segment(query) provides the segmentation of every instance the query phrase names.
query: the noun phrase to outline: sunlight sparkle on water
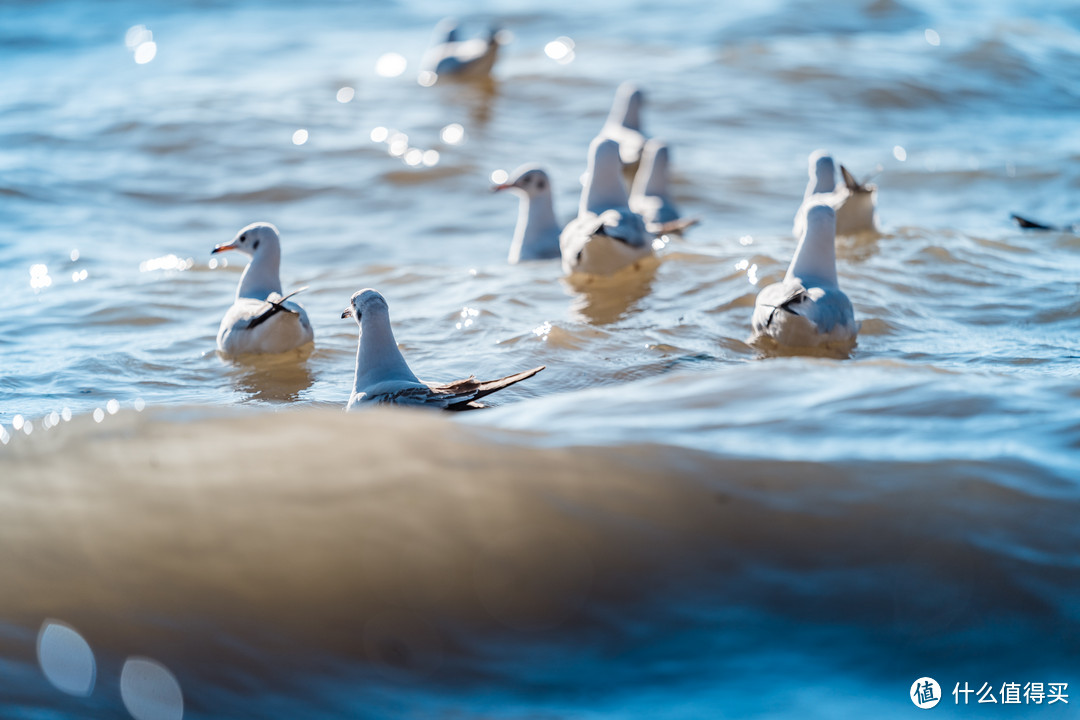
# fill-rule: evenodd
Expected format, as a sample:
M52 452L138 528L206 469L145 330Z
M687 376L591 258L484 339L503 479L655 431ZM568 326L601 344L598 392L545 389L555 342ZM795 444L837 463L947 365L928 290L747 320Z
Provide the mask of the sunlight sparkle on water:
M462 143L465 138L465 134L463 126L458 123L452 123L442 128L440 135L443 142L452 145L456 145Z
M544 50L546 55L550 58L562 64L567 64L573 61L575 57L574 49L575 45L574 41L570 38L565 36L561 36L546 44Z
M135 50L134 55L134 59L137 64L146 64L152 61L156 57L157 49L156 42L150 41L140 44Z
M93 412L92 416L96 423L100 423L104 419L105 415L104 411L100 408L96 408Z
M149 272L163 270L185 271L194 266L194 258L181 258L172 253L168 255L144 261L140 263L139 268L141 272Z
M384 127L380 126L373 129L370 134L370 139L374 142L385 142L389 135L389 130Z
M906 149L898 145L893 148L893 154L896 159L901 162L906 161L907 157Z
M423 153L423 164L427 167L433 167L439 163L440 155L437 150L430 149Z
M292 138L293 144L299 146L304 144L308 141L309 135L308 131L305 129L298 129L293 133Z
M383 55L377 60L375 69L377 74L383 77L391 78L400 76L407 69L407 61L405 57L395 52L391 52Z
M748 235L739 238L739 244L743 246L750 246L753 242L753 237Z
M505 184L509 177L507 172L502 169L497 169L491 173L490 179L494 184L499 185Z
M88 271L85 269L78 271L73 271L71 277L73 283L81 281L86 280L88 276Z
M141 24L130 27L125 34L125 44L131 51L146 42L152 41L153 33L144 25Z
M459 314L461 321L457 322L455 326L458 330L474 325L474 318L478 317L479 311L476 309L468 307L464 307Z
M397 133L389 139L389 154L394 157L401 157L406 153L409 148L408 143L408 136L403 133Z
M75 262L80 258L80 253L78 249L72 249L69 255L71 262Z
M48 287L52 284L52 280L48 273L48 269L46 265L42 264L34 264L29 268L30 280L30 284L33 289L38 290Z
M414 167L418 166L422 163L424 154L422 150L416 148L412 148L407 151L404 156L404 162L408 165Z
M336 98L339 103L347 103L354 99L355 95L355 89L347 86L341 88L337 91Z
M550 321L546 321L532 330L533 334L537 336L542 341L546 342L553 327Z
M936 30L928 28L925 31L924 35L926 42L933 46L940 46L940 36Z

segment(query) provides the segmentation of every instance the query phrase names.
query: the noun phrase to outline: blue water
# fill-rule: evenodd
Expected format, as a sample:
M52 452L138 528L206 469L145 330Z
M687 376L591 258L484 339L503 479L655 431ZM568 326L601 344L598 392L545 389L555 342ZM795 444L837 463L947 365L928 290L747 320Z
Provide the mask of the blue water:
M0 3L0 502L0 717L126 717L118 680L125 657L149 656L170 669L184 694L184 718L717 718L907 717L921 712L907 697L915 678L936 677L945 693L936 716L1069 717L1075 704L955 705L955 683L1064 682L1080 689L1078 614L1080 239L1068 232L1024 233L1009 223L1010 211L1059 224L1080 221L1080 11L1073 3L768 2L723 5L686 0L661 4L483 3ZM538 161L550 171L560 218L574 210L587 148L624 79L643 88L645 130L671 143L677 202L702 223L661 250L657 269L613 284L582 286L562 279L557 263L506 265L517 201L489 193L491 173ZM805 186L807 154L821 146L879 187L880 237L838 240L839 277L863 326L851 358L765 357L747 343L755 293L784 273L792 251L791 222ZM384 293L404 356L423 379L493 376L543 364L546 371L493 397L497 408L458 418L390 411L346 416L357 330L340 312L362 286ZM235 291L241 265L211 266L210 249L257 219L282 230L284 287L302 287L317 344L302 358L232 362L214 353L216 328ZM478 34L494 23L510 33L489 88L415 82L434 23L452 13ZM46 681L34 639L48 620L69 623L93 649L98 679L89 697L69 697ZM433 166L410 166L371 138L376 127L407 134L409 147L439 152ZM124 33L140 23L152 31L158 54L137 65ZM555 62L543 47L562 35L574 39L574 61ZM401 76L380 77L375 63L389 52L408 61ZM440 137L455 122L465 131L459 145Z

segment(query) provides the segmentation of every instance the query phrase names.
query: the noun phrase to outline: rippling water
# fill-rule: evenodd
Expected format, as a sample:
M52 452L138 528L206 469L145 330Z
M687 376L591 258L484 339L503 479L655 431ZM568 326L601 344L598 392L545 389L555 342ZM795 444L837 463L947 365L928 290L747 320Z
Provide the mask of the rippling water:
M0 535L6 574L0 597L0 702L9 718L123 715L118 679L125 657L146 655L170 669L183 691L186 717L888 717L916 711L905 696L916 677L935 676L945 692L938 714L978 715L952 701L953 683L1070 682L1080 689L1078 602L1080 239L1068 233L1023 234L1007 222L1010 210L1072 223L1080 180L1080 12L1070 3L1021 3L781 2L724 6L688 0L652 5L346 3L0 3L0 362ZM574 212L587 144L605 119L616 85L631 78L646 91L645 129L672 144L677 201L702 223L663 249L657 267L613 281L582 284L561 279L557 262L506 266L517 200L488 193L492 171L540 161L551 173L560 217ZM746 343L755 292L782 275L792 252L791 221L805 185L807 153L826 146L859 177L877 172L882 237L839 241L839 274L863 327L851 358L763 357ZM387 295L401 347L420 377L445 380L548 365L541 375L495 396L496 409L455 418L392 410L346 416L356 325L338 318L353 291L370 285ZM256 219L281 228L285 288L312 287L302 297L316 330L316 347L304 356L231 363L213 352L218 321L233 297L241 265L211 266L210 249ZM415 71L435 21L451 12L478 34L494 21L511 33L491 88L416 85ZM66 623L86 637L98 664L94 693L71 698L47 683L34 644L47 618ZM377 127L430 154L413 167L371 138ZM138 23L152 31L157 55L138 65L124 35ZM543 47L562 35L574 41L572 62L556 62ZM403 75L380 77L375 64L389 52L408 61ZM1058 704L1017 708L1017 716L1067 716Z

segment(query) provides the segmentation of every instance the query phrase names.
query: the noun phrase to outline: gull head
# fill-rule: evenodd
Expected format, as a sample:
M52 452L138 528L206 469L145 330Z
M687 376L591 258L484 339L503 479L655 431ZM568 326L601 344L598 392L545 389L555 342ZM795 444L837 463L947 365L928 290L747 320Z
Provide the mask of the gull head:
M551 193L550 180L545 170L537 165L530 164L519 167L505 183L496 185L492 188L493 192L508 190L519 192L532 197Z
M384 297L374 289L367 288L356 292L351 297L350 304L342 313L341 318L353 317L357 323L361 323L364 313L374 311L388 312L388 305Z
M806 234L809 237L828 238L835 239L836 218L834 209L825 203L812 205L807 211L806 222Z
M621 161L618 143L614 140L597 137L590 143L589 156L589 172L594 175L598 172L614 171L621 174Z
M457 42L459 40L458 33L460 25L458 19L451 17L446 17L437 24L433 34L434 36L433 44Z
M810 154L808 165L809 177L812 179L819 179L824 177L835 178L835 163L829 152L823 149L819 149Z
M634 84L630 82L623 82L617 90L608 122L614 124L640 131L641 127L640 111L644 101L644 96L641 90Z
M273 224L266 222L255 222L241 229L230 242L216 246L212 251L213 254L231 250L236 250L255 258L256 254L280 250L280 241L277 228Z
M832 192L835 188L836 176L835 163L829 152L825 150L817 150L809 155L808 168L809 179L815 183L815 192Z

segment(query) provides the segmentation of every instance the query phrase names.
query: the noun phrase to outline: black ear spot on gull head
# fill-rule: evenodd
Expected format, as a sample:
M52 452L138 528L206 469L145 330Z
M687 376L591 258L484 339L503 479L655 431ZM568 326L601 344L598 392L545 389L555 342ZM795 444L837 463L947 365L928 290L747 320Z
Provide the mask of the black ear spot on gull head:
M256 250L258 249L260 243L258 239L256 239L253 243L253 249Z
M544 190L546 186L546 184L543 178L538 178L537 182L537 186L538 190Z

